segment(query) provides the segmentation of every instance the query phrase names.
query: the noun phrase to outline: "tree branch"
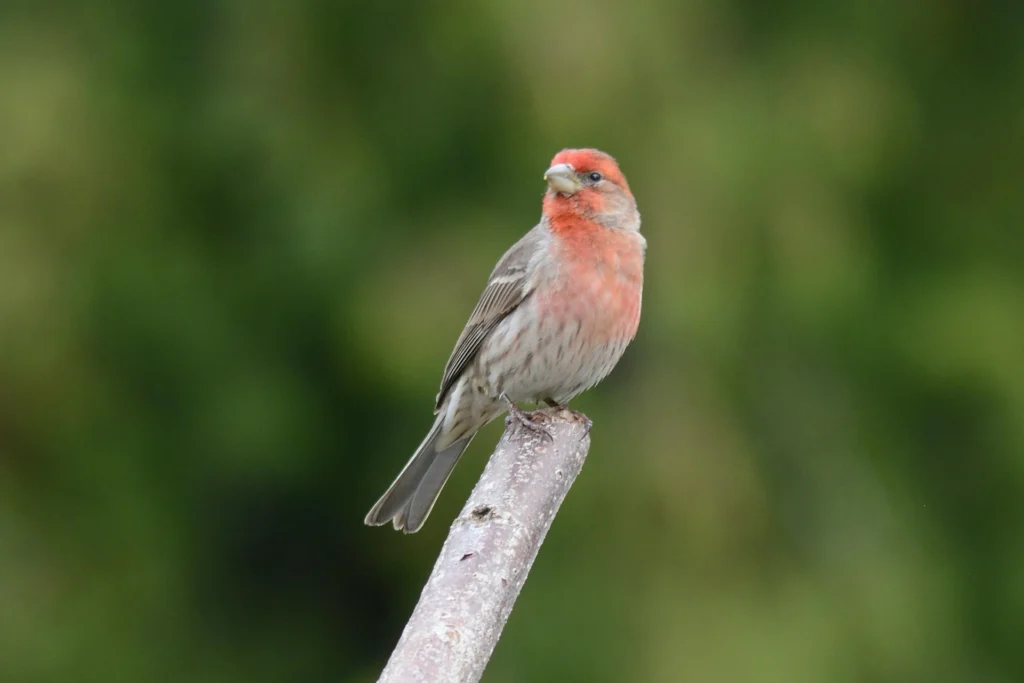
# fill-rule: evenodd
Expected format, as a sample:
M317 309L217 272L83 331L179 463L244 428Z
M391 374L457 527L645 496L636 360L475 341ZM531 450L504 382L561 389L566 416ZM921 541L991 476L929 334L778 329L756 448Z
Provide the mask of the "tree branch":
M546 431L551 437L511 420L468 500L452 527L417 605L378 683L437 682L474 682L480 679L529 571L557 511L586 459L590 443L590 421L581 413L545 409L528 414L532 420Z

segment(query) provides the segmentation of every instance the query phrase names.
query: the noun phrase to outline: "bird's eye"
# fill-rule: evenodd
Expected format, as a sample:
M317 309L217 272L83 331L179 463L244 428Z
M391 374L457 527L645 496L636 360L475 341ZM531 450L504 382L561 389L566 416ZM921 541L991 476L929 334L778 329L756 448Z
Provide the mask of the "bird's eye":
M588 177L590 181L595 183L600 181L602 179L602 175L598 172L594 171L589 174Z

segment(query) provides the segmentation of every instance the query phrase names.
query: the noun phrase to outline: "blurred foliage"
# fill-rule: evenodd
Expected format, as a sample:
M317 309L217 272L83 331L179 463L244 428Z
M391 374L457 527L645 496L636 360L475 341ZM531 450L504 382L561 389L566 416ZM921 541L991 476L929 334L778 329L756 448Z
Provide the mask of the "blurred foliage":
M1024 679L1024 154L1024 4L1001 2L560 2L350 3L338 0L9 3L0 9L0 679L6 682L183 681L202 683L375 680L413 605L445 533L502 428L496 422L476 441L420 535L364 528L360 520L423 436L443 364L494 260L537 219L547 160L564 146L598 146L618 156L638 198L650 247L642 331L611 379L575 403L595 420L590 461L557 520L486 675L486 681L1010 682Z

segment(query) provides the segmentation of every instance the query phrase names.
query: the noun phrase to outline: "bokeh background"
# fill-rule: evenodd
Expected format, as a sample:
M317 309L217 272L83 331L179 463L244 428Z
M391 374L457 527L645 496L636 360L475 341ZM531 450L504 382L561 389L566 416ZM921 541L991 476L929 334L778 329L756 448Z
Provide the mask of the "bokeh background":
M4 3L0 12L0 680L11 683L373 681L395 643L452 520L502 429L496 422L474 443L423 531L412 537L362 526L362 518L426 432L442 367L494 261L537 220L547 160L563 146L600 146L618 157L638 197L649 247L643 325L613 378L575 403L595 420L590 460L559 515L486 674L485 681L1013 682L1024 678L1024 3L998 2L537 2L380 3L107 0L102 2Z

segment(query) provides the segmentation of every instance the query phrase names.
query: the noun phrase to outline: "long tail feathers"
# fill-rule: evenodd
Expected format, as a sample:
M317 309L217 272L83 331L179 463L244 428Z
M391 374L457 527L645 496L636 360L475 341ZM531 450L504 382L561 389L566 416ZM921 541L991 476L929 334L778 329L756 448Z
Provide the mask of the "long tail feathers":
M473 434L458 440L439 451L436 450L436 444L441 432L442 419L439 418L415 453L389 488L369 512L364 520L367 525L378 526L393 520L394 528L412 534L421 528L460 457L472 439Z

